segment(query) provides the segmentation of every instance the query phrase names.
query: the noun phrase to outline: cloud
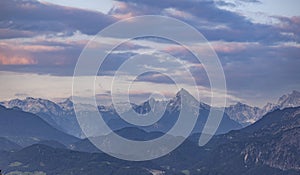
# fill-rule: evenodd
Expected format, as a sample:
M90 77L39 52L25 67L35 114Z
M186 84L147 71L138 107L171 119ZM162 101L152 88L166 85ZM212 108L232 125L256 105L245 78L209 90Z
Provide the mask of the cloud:
M132 12L134 13L134 15L160 14L167 9L171 9L176 12L181 12L186 14L188 13L199 18L203 20L208 20L213 23L215 22L232 23L232 21L242 21L246 18L231 12L217 8L214 2L209 0L201 1L197 1L193 0L189 1L181 0L168 0L162 1L140 0L119 0L122 4L121 8L118 8L119 3L115 5L117 6L110 12L111 15Z
M260 42L269 43L286 40L287 42L290 38L281 34L280 30L276 27L271 25L252 23L248 18L237 13L218 8L218 4L216 2L209 0L200 1L194 0L189 1L181 0L166 0L162 1L140 0L119 0L109 14L112 15L119 15L131 13L134 15L165 15L174 17L180 19L197 28L201 32L202 32L207 39L211 41L221 40L228 41L237 41ZM248 2L257 3L260 1L252 0L244 0Z
M158 72L149 72L145 73L137 77L136 81L147 82L159 83L166 84L175 84L175 82L167 75L162 74Z
M259 0L240 0L244 2L257 3L263 3Z
M253 47L257 48L257 46L261 44L253 42L227 42L218 41L214 42L211 42L211 44L215 51L218 53L226 54L226 53L230 54L239 53Z
M88 41L88 36L80 33L78 33L72 36L54 36L50 37L43 35L38 36L30 38L10 39L1 40L0 45L0 55L2 56L1 61L0 70L35 73L44 74L58 75L62 76L66 75L70 76L73 75L74 69L78 58L81 52L85 45Z
M34 59L27 57L20 56L16 56L8 57L4 55L0 55L0 65L32 65L37 63Z
M4 38L25 37L29 37L33 35L49 34L54 33L63 33L66 35L72 35L74 32L79 31L85 34L93 35L95 34L108 25L115 21L115 19L100 12L95 12L73 8L54 5L33 0L2 0L0 3L0 21L1 19L0 28L3 28L0 32L0 37Z
M227 87L237 95L241 98L246 99L253 104L259 104L261 105L267 102L266 99L270 99L274 98L274 94L278 94L278 96L283 93L290 91L293 89L300 89L300 73L299 69L300 63L299 55L300 47L290 46L274 46L254 45L244 50L232 53L219 53L219 56L222 62L226 78L227 76Z
M280 93L288 89L299 89L300 71L299 53L300 31L300 17L271 17L277 19L279 23L267 24L260 24L254 23L240 13L220 9L219 6L234 6L238 3L264 3L257 0L228 1L196 0L166 0L162 1L144 0L118 0L107 16L101 13L44 3L33 0L0 0L0 7L0 63L0 71L26 72L62 76L72 76L76 62L82 50L91 37L106 26L118 20L139 15L145 15L149 14L170 16L184 21L196 28L210 41L212 46L216 51L223 65L230 93L241 98L248 99L254 103L261 103L256 101L263 100L274 95L275 92ZM154 53L158 51L165 52L180 59L181 63L188 67L196 79L197 84L206 88L210 86L209 81L201 63L199 64L192 54L178 45L155 38L143 38L141 39L123 44L110 54L102 66L103 74L111 77L116 69L132 56L147 51ZM157 88L166 87L172 83L164 77L158 74L145 74L137 79L137 84L142 83L137 89L144 89L146 83L155 84ZM168 67L164 67L164 71L169 71L171 75L176 76L183 80L186 76L182 67L176 67L170 63ZM100 48L105 48L109 45L115 43L118 38L105 38L106 43ZM152 66L153 70L162 70L160 66L147 64L149 70ZM179 37L186 38L187 33L180 33ZM153 26L153 30L158 30L158 26ZM28 90L28 94L33 93Z
M299 43L300 41L300 16L295 16L293 17L289 17L291 18L285 17L278 17L276 18L280 20L280 23L278 27L281 31L281 32L285 33L288 38L289 36L291 40Z
M0 27L0 38L3 39L17 38L21 38L30 37L34 36L34 32L28 31L23 31L11 29L2 28L2 30Z

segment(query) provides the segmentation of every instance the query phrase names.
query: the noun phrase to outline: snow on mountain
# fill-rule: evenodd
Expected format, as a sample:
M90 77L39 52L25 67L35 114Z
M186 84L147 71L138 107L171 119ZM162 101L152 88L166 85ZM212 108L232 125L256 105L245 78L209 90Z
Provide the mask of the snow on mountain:
M68 98L61 102L55 103L49 100L37 98L28 97L22 100L18 99L2 102L0 104L8 108L19 108L24 111L36 114L56 128L78 137L80 136L80 128L78 125L71 98ZM300 92L294 91L291 93L283 96L278 99L277 103L268 103L263 108L253 107L242 103L238 103L225 108L225 113L228 114L229 118L245 126L254 123L267 113L271 112L277 109L281 109L289 107L296 107L300 106ZM131 104L132 107L136 112L145 114L151 110L151 105L154 109L153 110L154 113L164 113L165 109L170 114L174 112L180 112L182 101L184 101L190 108L194 112L199 112L200 109L209 111L211 107L204 103L198 102L189 92L182 88L176 95L176 96L171 99L163 101L156 100L152 98L145 102L139 105ZM113 116L117 115L114 105L108 106L98 106L98 110L102 113L110 114ZM86 104L76 104L76 110L87 112L93 110L93 106Z
M276 105L272 103L268 102L262 109L262 114L267 112L271 112L275 107Z
M238 103L225 108L225 112L230 116L230 118L244 125L245 126L253 123L260 119L264 115L277 109L282 109L290 107L296 107L300 106L300 92L293 90L292 93L281 96L276 103L268 103L261 109L257 107L252 107L248 105L238 102Z
M1 104L8 108L18 107L19 108L26 112L30 112L35 114L40 113L46 113L54 115L60 115L64 112L63 111L60 106L53 102L52 101L39 98L37 98L27 97L26 99L22 100L18 99L14 99L10 101L1 102Z
M277 109L282 109L290 107L299 107L300 105L300 92L295 90L290 93L291 94L286 94L282 96L278 99L277 103L270 103L266 104L263 108L263 113L261 114L267 114L265 113L271 112Z
M57 103L62 109L62 110L74 113L74 105L72 101L71 97L68 98L61 102ZM89 104L85 104L81 103L80 104L76 104L76 110L79 111L83 111L81 112L88 111L93 111L95 109L93 105Z
M68 98L63 101L58 103L58 104L63 110L68 111L72 111L73 109L73 103L71 99L71 98L72 97Z
M230 118L236 121L245 126L253 123L259 119L260 119L262 111L260 108L256 107L252 107L248 105L238 102L238 103L225 108L225 112L229 115Z
M81 137L82 133L77 121L73 108L73 104L71 100L67 98L64 102L58 103L53 102L49 100L38 98L27 97L27 98L22 100L18 99L16 99L9 101L2 102L1 104L8 108L19 108L23 111L28 112L35 114L41 118L55 128L77 137Z
M199 106L200 104L188 91L182 88L181 90L177 92L175 97L170 100L169 101L167 105L167 109L168 111L172 111L177 110L177 111L181 110L182 101L183 102L185 102L188 106L198 110L200 106Z
M284 95L281 97L279 99L276 105L278 107L281 109L289 107L296 107L300 106L300 92L295 90L290 94Z
M183 99L188 106L192 107L196 107L197 111L199 108L199 104L200 104L189 92L184 89L182 89L176 93L175 97L171 98L173 99L165 100L157 100L153 98L151 98L139 105L133 104L132 105L133 109L138 113L143 114L150 112L151 110L155 113L161 113L162 111L166 111L169 113L171 113L175 111L180 111L182 106L181 106ZM201 106L205 107L209 106L203 103ZM151 109L151 105L153 108L155 109Z

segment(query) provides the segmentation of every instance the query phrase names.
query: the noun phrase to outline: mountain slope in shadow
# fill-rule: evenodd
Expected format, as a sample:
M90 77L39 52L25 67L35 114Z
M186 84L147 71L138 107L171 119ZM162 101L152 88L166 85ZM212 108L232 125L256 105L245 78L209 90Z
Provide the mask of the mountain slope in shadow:
M54 140L64 144L68 145L79 140L79 139L70 135L64 133L54 128L37 116L33 114L14 109L8 109L0 105L0 129L1 127L0 137L4 137L15 142L16 143L22 146L27 146L42 140Z

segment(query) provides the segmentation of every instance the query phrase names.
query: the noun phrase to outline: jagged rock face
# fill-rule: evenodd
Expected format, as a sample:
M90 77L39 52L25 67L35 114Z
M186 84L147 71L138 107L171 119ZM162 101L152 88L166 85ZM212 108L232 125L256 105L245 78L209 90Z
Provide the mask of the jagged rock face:
M296 91L293 91L291 94L285 95L279 98L278 103L277 101L277 106L281 109L289 107L295 107L300 106L300 92Z
M264 114L268 113L269 112L273 111L277 109L282 109L290 107L296 107L300 106L300 92L294 90L292 93L281 96L278 100L277 103L268 103L268 104L264 106Z
M249 130L253 135L253 142L247 145L241 154L244 156L244 160L245 164L250 165L257 165L261 164L280 169L285 170L289 169L300 170L300 136L299 138L300 130L300 108L292 108L281 111L275 111L265 116L263 121L257 121L257 124L245 129L247 133Z
M23 100L17 99L5 102L2 102L2 104L8 108L18 107L24 111L33 113L37 114L38 113L46 113L56 115L60 115L64 112L61 108L60 106L53 102L48 100L37 98L27 97L27 98Z
M239 102L235 105L232 105L226 108L225 107L225 111L230 117L230 118L244 125L247 125L253 123L259 119L260 119L261 115L261 109L257 107L252 107L250 106Z
M78 137L82 137L84 136L77 121L74 109L74 105L70 98L69 98L62 102L56 103L48 100L31 98L27 98L23 100L17 99L2 103L8 108L17 107L28 112L35 113L54 127L67 133ZM188 91L181 89L176 95L175 97L169 100L162 101L158 101L154 99L150 99L140 105L131 104L133 109L138 113L145 114L152 110L156 114L162 114L166 117L161 122L161 124L157 123L152 129L148 128L151 131L155 129L162 128L158 131L164 132L169 130L176 121L179 113L182 109L182 101L187 106L184 108L193 114L199 114L199 110L202 115L199 115L198 128L199 128L197 132L200 132L204 125L211 107L207 104L198 102ZM128 127L128 125L119 120L119 115L116 111L113 105L109 106L98 106L98 109L104 119L113 130ZM220 133L224 133L232 129L239 129L241 126L236 122L230 119L226 114L223 118L221 126ZM87 113L90 115L94 115L94 108L88 104L76 104L76 111ZM186 115L187 119L190 115Z
M68 111L72 111L73 109L73 103L71 99L72 98L67 98L65 101L58 103L60 107L64 110Z
M236 104L225 108L225 112L229 115L230 118L236 121L245 126L249 126L248 125L253 123L260 119L264 115L277 109L282 109L290 107L296 107L300 106L300 92L296 91L293 91L292 93L285 95L281 96L276 103L267 103L263 108L253 107L239 102Z

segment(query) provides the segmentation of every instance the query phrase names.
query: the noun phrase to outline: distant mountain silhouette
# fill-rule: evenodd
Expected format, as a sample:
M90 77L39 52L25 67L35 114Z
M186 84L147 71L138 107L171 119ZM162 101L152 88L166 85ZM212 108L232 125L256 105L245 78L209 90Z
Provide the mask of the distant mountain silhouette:
M145 132L144 130L136 128L137 127L130 127L126 128L123 128L114 132L119 135L121 135L120 136L131 140L142 141L151 140L159 137L163 135L165 133L157 132ZM77 142L72 145L72 150L94 153L95 152L101 152L96 146L92 144L90 140L86 138L87 139L83 139ZM105 139L105 138L109 139L110 135L109 133L108 135L104 136L99 136L102 137L98 139L106 140ZM107 145L110 146L115 146L113 145Z
M8 108L12 108L17 107L22 110L26 112L29 112L35 114L44 120L52 126L57 129L67 133L75 136L78 137L82 135L81 130L77 122L77 121L73 108L73 103L68 99L61 103L57 104L49 100L38 98L27 97L25 100L15 99L10 101L2 102L2 105L6 106Z
M66 148L68 147L64 145L61 143L57 141L51 140L43 140L39 142L36 144L43 145L45 145L53 148L68 149ZM68 146L69 147L71 147L71 145Z
M64 133L54 128L47 123L36 115L18 110L10 109L0 106L0 129L1 127L0 137L4 137L14 141L18 144L22 146L30 145L30 144L38 142L42 140L55 140L62 143L67 145L79 140L77 138Z
M22 147L15 143L5 138L1 137L0 138L0 151L7 151L18 150L22 148Z

